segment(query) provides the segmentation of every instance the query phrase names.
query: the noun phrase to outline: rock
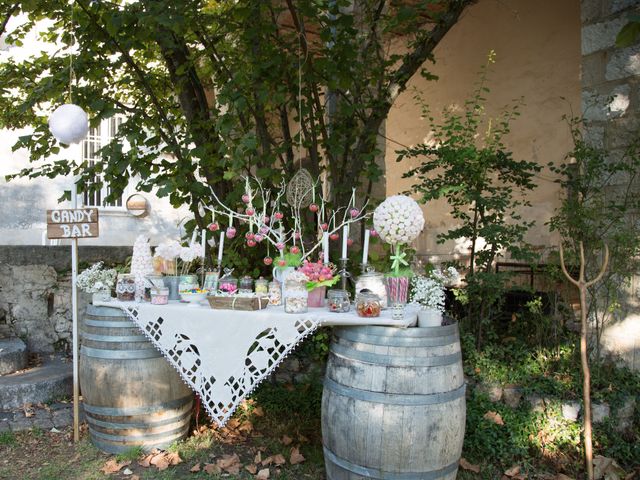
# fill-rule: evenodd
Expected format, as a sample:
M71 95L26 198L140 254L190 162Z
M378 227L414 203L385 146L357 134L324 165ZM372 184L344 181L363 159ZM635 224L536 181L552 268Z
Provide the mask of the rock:
M505 404L512 408L517 408L520 404L522 400L523 396L521 389L518 387L512 386L508 386L503 389L503 400Z
M640 45L635 45L622 49L615 50L607 64L605 75L606 80L613 81L629 77L635 77L640 75Z
M477 392L486 394L490 401L494 403L498 402L502 399L503 393L503 388L499 385L484 383L479 383L476 388Z
M530 394L525 397L525 401L530 405L533 412L541 413L545 411L547 405L548 405L549 401L536 394Z
M32 418L23 417L10 422L11 431L15 432L27 430L31 429L33 426L33 422Z
M588 55L594 52L614 47L617 34L627 22L626 18L622 17L585 26L582 29L581 41L582 39L582 55Z
M24 369L27 365L27 351L25 343L20 338L0 338L0 375L10 374L18 370Z
M610 407L608 403L604 403L600 404L595 402L592 406L592 421L595 425L595 423L601 423L605 420L610 416Z
M633 425L633 420L634 412L636 404L636 399L632 397L628 397L624 402L622 406L618 408L615 414L616 422L615 429L620 432L627 431L631 429Z
M581 405L577 402L564 402L561 406L562 415L564 419L571 421L576 421L581 410Z
M52 420L53 424L56 428L60 428L69 426L73 424L73 414L72 409L68 409L64 410L58 410L53 412L52 416Z

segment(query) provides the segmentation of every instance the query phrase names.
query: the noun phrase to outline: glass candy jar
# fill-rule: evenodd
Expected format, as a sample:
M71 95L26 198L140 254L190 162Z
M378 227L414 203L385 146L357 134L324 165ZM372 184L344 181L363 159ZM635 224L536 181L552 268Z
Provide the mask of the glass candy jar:
M305 313L308 309L308 292L306 286L308 279L302 272L292 272L285 278L283 294L285 309L285 313Z
M237 293L238 287L238 279L234 277L230 274L228 274L219 279L219 284L218 289L224 293L233 294Z
M261 277L255 281L255 293L258 294L263 295L267 295L268 293L268 287L269 283L265 278Z
M341 313L349 312L350 308L350 303L349 294L346 290L337 289L333 290L329 290L327 295L328 299L327 305L330 312Z
M136 284L135 280L135 276L131 274L119 274L117 278L116 287L116 293L118 301L133 301L135 298Z
M380 317L381 307L381 301L379 296L370 292L361 292L357 294L356 301L356 309L358 316L366 318Z
M211 293L215 293L218 289L219 275L219 271L212 271L206 273L205 278L205 282L203 288Z
M282 292L280 283L275 280L269 283L268 288L269 304L275 306L280 306L282 303Z
M357 278L355 291L356 295L362 291L366 291L371 292L379 296L382 310L388 307L387 288L383 274L374 271L370 266L365 273L363 273Z
M253 279L249 276L245 276L240 279L239 293L245 293L243 294L252 293L253 291Z
M197 275L193 275L189 274L189 275L180 275L179 292L185 291L189 291L195 289L199 289L199 284Z

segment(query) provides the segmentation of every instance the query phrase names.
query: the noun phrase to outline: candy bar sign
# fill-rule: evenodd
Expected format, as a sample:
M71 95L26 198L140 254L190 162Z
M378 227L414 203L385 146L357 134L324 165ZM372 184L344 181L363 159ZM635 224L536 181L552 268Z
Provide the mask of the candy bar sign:
M47 235L49 239L82 238L94 238L99 236L99 217L97 208L84 208L80 209L69 209L47 210Z

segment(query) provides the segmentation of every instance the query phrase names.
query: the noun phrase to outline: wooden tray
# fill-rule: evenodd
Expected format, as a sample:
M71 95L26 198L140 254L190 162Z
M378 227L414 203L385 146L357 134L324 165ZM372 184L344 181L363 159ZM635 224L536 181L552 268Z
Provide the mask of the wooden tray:
M240 310L243 311L253 311L266 308L269 303L269 296L257 297L220 296L208 296L207 299L212 309Z

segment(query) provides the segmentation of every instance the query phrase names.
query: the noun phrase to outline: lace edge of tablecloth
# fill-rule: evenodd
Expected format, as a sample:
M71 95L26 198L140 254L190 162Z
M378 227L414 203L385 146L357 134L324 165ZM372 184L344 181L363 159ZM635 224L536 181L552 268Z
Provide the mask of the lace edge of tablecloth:
M253 385L244 394L239 396L237 401L229 407L224 415L220 415L216 414L214 409L206 402L202 400L202 404L211 418L220 428L224 427L233 414L245 399L249 397L257 387L277 369L281 362L285 360L297 347L305 338L315 332L319 328L320 323L312 319L305 319L305 323L309 322L312 325L307 329L284 351L282 355L275 360L271 368L263 374L258 377ZM122 310L133 322L142 333L150 340L152 344L178 373L181 379L193 392L202 397L202 392L199 392L195 385L185 376L177 362L164 351L158 344L157 340L139 324L137 316L138 311L137 307L129 306L114 302L100 302L98 306L114 306Z

